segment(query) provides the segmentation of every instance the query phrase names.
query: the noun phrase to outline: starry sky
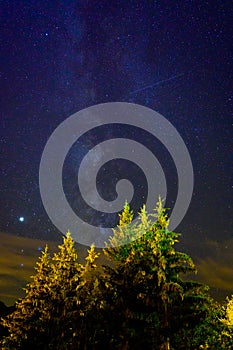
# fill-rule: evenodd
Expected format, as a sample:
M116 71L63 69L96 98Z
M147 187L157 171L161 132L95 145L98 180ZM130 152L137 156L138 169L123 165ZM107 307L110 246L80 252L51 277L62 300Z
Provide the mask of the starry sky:
M0 232L2 232L0 248L4 246L6 259L1 262L0 271L2 278L6 277L7 247L8 237L28 238L32 241L58 241L62 236L50 220L43 206L39 190L39 168L42 152L49 137L56 127L73 113L96 104L115 101L136 103L150 108L162 114L179 132L189 151L194 171L194 193L188 212L176 231L182 233L181 245L202 267L203 281L207 279L210 270L216 272L211 281L211 286L221 288L221 283L216 280L225 274L225 291L233 288L230 279L233 267L233 258L229 251L233 245L232 194L232 155L233 151L232 134L232 5L230 1L122 1L30 1L0 1L1 13L1 91L0 142L1 146L0 167ZM64 188L70 203L78 209L78 193L74 184L77 165L83 153L76 145L71 150L66 160L64 174ZM164 164L163 148L156 144L157 156L163 165L168 185L168 195L166 206L172 208L177 191L174 168L171 162ZM97 132L80 141L87 149L96 144L102 134ZM134 206L137 210L143 203L144 192L138 192ZM105 134L110 138L128 131L106 129ZM130 174L131 164L125 163L114 167ZM14 251L16 255L22 255L23 241ZM143 143L145 134L136 133L136 139ZM138 181L145 181L143 174L138 173ZM111 176L109 185L111 189L115 179ZM33 245L35 253L40 247L39 243Z

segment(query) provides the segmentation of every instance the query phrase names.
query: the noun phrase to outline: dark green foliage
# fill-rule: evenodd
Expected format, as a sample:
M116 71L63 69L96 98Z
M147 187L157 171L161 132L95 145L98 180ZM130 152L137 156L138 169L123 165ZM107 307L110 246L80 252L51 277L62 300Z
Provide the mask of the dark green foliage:
M227 309L218 305L208 296L208 288L196 282L184 280L183 275L196 272L192 259L186 254L178 251L174 247L180 235L168 230L169 221L160 199L154 215L147 215L145 205L139 215L139 220L133 223L133 214L127 202L120 218L120 223L103 252L110 264L98 267L95 263L98 256L93 246L89 249L85 264L78 263L76 250L69 232L59 250L50 258L47 247L37 265L35 275L27 286L25 297L17 302L15 311L2 322L9 332L9 336L5 337L1 344L1 348L14 350L39 349L69 350L76 349L92 350L105 349L136 349L184 350L211 349L232 349L232 301L228 302Z
M77 323L84 312L80 303L80 299L82 299L82 291L87 283L85 276L92 267L96 255L91 248L85 265L79 264L77 260L77 252L74 246L74 242L68 232L63 244L58 247L59 251L50 259L47 246L36 266L36 274L32 278L32 282L27 285L25 298L18 301L16 305L16 311L3 321L3 325L9 329L10 336L3 340L2 345L4 349L58 349L72 349L73 343L78 342L78 333L79 327Z
M149 349L158 348L170 349L174 336L174 332L178 332L187 324L191 325L196 324L200 321L204 313L201 307L205 300L204 291L200 294L202 286L194 282L184 282L179 275L196 271L191 258L186 254L175 250L174 245L178 240L179 235L168 230L169 221L160 201L156 209L156 222L151 221L143 206L139 222L131 225L132 217L128 218L124 211L120 219L121 224L116 231L105 252L109 259L115 263L112 268L105 267L104 272L101 276L104 300L106 304L105 309L109 308L109 312L112 316L112 322L117 325L110 333L114 335L116 344L122 340L122 345L127 342L129 348L145 348ZM130 234L138 238L127 245L116 245L119 241L123 242ZM106 327L113 327L109 323Z

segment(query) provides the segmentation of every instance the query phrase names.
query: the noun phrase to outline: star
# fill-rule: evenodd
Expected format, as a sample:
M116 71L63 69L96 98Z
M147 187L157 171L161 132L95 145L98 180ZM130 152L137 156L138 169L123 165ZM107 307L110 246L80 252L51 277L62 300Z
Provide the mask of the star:
M184 142L190 154L194 169L195 191L186 215L178 228L194 260L201 254L215 258L212 248L200 250L194 246L204 239L221 240L233 239L231 170L232 144L231 129L233 125L230 110L233 96L230 92L232 52L230 12L225 2L215 6L204 0L199 7L192 2L181 1L178 9L172 2L142 1L136 6L129 1L117 7L109 0L107 9L99 9L95 1L84 1L74 2L61 1L57 7L56 2L22 1L15 6L12 1L5 1L2 7L4 41L2 47L4 62L1 68L2 88L5 93L1 119L3 127L0 139L1 151L0 185L1 189L0 202L1 232L45 240L60 237L61 233L54 226L45 210L40 196L39 165L47 140L59 124L78 111L97 104L120 101L142 105L160 113L174 126ZM142 130L123 123L119 125L111 124L107 127L101 127L84 134L81 141L76 140L77 147L70 149L61 183L67 203L74 207L77 219L105 224L104 219L111 221L105 213L93 211L86 205L82 207L77 181L79 166L86 152L104 140L129 137L152 152L163 170L167 186L167 205L170 215L176 203L179 186L176 177L176 165L161 139L172 136L157 132L162 138L155 139ZM135 181L134 201L136 209L147 201L147 185L139 173L131 169L132 162L122 163L114 160L99 172L98 187L109 200L115 196L114 181L126 175ZM223 244L222 260L230 249L230 243ZM17 244L17 251L22 259L27 253L26 245L23 253ZM39 255L41 243L35 243L35 256ZM103 227L99 235L101 239L107 230ZM0 274L6 269L0 260ZM111 169L117 169L118 176L113 175ZM198 22L198 31L193 24ZM211 54L218 50L221 54Z

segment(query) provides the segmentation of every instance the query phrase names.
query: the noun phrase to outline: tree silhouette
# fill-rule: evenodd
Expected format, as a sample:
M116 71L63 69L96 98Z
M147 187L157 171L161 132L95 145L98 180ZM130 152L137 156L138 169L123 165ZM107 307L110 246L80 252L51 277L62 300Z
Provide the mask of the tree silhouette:
M27 285L25 289L26 295L25 297L16 302L16 310L3 321L3 325L9 329L10 336L3 340L3 348L16 349L30 349L36 344L37 348L41 347L42 349L46 339L46 329L47 309L51 299L50 284L51 263L47 245L35 267L36 273L32 278L32 282Z
M86 264L82 265L78 261L77 251L73 240L68 232L62 244L58 246L58 252L50 258L47 245L36 265L36 273L32 278L32 282L25 287L26 296L16 303L16 311L3 320L3 325L8 328L10 335L3 340L2 345L4 349L72 349L74 345L80 342L80 326L78 322L82 323L82 319L84 314L83 305L80 301L85 300L83 294L86 288L87 281L85 277L94 266L94 261L97 256L92 247L86 259Z
M170 350L171 340L174 336L174 330L178 332L180 328L199 321L202 316L202 312L197 310L205 300L203 287L198 283L183 280L180 276L195 271L195 267L191 258L186 254L175 250L174 245L178 240L179 234L168 231L169 219L160 199L157 205L155 214L148 215L144 205L139 215L139 220L133 223L133 214L127 202L120 217L120 223L105 250L105 254L112 263L111 267L105 265L104 272L101 276L103 295L103 301L109 309L109 315L116 315L108 325L114 328L108 333L115 334L115 345L122 340L122 349L135 348L140 349L144 347ZM193 317L188 318L181 315L184 311ZM121 244L130 241L127 245Z
M89 248L84 264L79 263L74 241L68 232L62 244L58 246L58 251L50 257L47 245L36 265L35 274L25 290L25 297L16 302L16 310L10 315L4 318L2 323L9 333L0 343L2 349L7 350L47 349L66 350L81 349L86 350L115 349L128 350L155 349L162 350L233 349L232 299L228 300L227 305L223 307L214 301L208 294L208 287L188 279L187 275L196 271L195 266L190 256L174 249L180 235L169 230L169 218L160 198L154 213L148 214L144 205L135 221L134 215L127 202L120 216L119 224L104 249L105 265L98 265L96 260L99 256L93 245Z

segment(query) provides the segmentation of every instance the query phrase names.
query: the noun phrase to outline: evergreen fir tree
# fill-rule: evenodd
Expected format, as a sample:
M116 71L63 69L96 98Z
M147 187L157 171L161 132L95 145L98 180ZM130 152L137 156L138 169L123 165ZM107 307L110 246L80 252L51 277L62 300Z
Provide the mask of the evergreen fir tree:
M220 304L209 297L207 302L205 305L206 309L208 306L206 317L201 320L191 331L187 332L186 336L189 340L191 344L189 348L193 350L198 349L204 349L227 350L233 350L233 330L231 326L227 323L226 314L226 308Z
M15 311L3 320L2 324L8 329L9 335L0 342L1 348L5 350L49 349L64 350L81 349L85 350L116 349L126 350L157 349L162 350L233 349L232 298L228 300L226 307L222 307L209 297L207 287L195 282L184 279L185 275L196 271L194 263L188 255L175 249L180 234L168 231L169 220L160 198L154 214L148 215L145 205L141 209L138 219L133 221L133 213L127 202L120 216L119 225L103 251L108 263L103 266L97 266L96 261L99 255L91 245L84 263L80 265L74 242L69 231L56 252L50 258L47 246L36 264L36 273L25 289L26 295L17 302Z
M51 291L51 299L52 307L50 311L52 326L50 330L50 347L53 349L67 349L68 345L71 346L77 336L77 321L79 313L78 304L78 296L76 292L76 288L81 281L82 272L84 268L83 265L78 262L78 255L72 238L70 232L68 232L62 244L58 246L58 252L53 255L51 263L51 275L50 279Z
M2 348L5 349L38 349L46 349L48 348L46 344L47 337L46 330L48 326L48 319L47 310L51 300L50 282L51 262L48 251L47 245L35 267L36 273L32 278L32 282L28 284L25 289L26 295L25 297L16 302L16 310L5 319L3 321L3 325L7 327L10 335L2 340Z
M229 300L229 298L227 299L226 312L226 320L225 322L230 328L231 326L233 331L233 294Z
M200 304L205 301L204 292L199 299L200 284L193 282L186 282L179 276L195 271L195 267L191 258L186 254L175 250L174 245L178 240L179 235L168 230L169 221L161 200L157 203L156 214L148 215L144 206L139 215L139 219L136 223L132 223L132 216L127 203L120 218L120 226L114 231L114 235L110 240L105 251L106 256L113 263L111 267L105 266L102 282L103 298L110 315L114 315L112 322L108 324L112 329L108 332L114 334L115 339L110 339L115 345L120 342L123 349L134 348L144 348L171 349L171 342L173 338L174 330L179 330L189 319L178 316L187 308L187 312L192 314L192 322L198 322L202 316ZM131 241L126 245L118 245L126 241Z
M68 232L62 244L58 246L58 251L50 258L47 245L36 265L36 273L32 278L32 282L27 285L26 292L26 296L18 301L16 305L16 311L3 320L3 325L9 330L9 336L5 337L1 344L3 349L19 350L36 349L56 349L56 350L84 348L85 350L93 341L93 333L94 323L90 323L93 306L97 304L93 292L97 286L93 271L96 269L95 261L98 256L93 246L89 249L86 261L83 265L78 262L78 257L74 242L69 232Z

